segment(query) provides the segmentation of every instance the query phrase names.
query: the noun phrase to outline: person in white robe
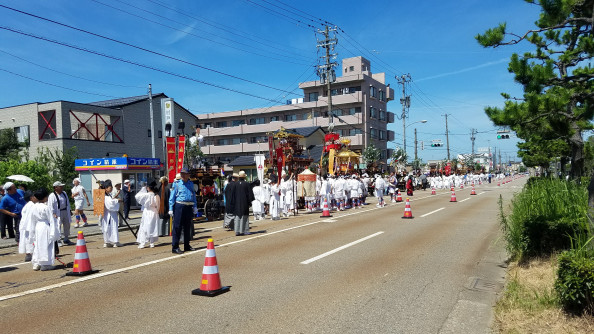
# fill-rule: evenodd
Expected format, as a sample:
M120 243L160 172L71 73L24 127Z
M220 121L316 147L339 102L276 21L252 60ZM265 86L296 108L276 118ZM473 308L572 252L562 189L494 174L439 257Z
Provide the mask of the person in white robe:
M142 188L135 196L137 203L141 204L143 208L141 220L137 236L138 248L143 249L148 241L150 248L154 248L159 235L159 213L160 197L157 193L157 185L154 181L147 186Z
M376 174L375 177L374 185L375 191L375 196L376 196L378 200L378 204L375 206L383 208L385 206L385 202L383 197L385 192L386 184L385 180L383 179L381 175Z
M36 192L34 196L38 199L38 203L35 203L31 209L31 218L35 223L35 231L33 236L34 248L31 262L33 266L33 270L53 270L56 256L55 251L55 242L60 239L60 229L56 220L53 219L51 210L47 204L48 194L47 190L41 189Z
M271 216L272 221L273 220L280 220L281 206L280 208L281 195L281 191L279 183L272 183L270 187L269 211Z
M252 191L254 195L254 199L252 202L252 209L255 221L264 219L263 216L264 215L263 208L263 204L262 200L264 190L263 189L260 185L260 184L259 180L256 180L255 184L256 184L252 189Z
M110 179L103 182L103 189L105 190L104 207L104 212L100 219L104 241L103 247L105 248L109 246L116 247L120 247L118 229L118 213L120 204L117 198L112 198L110 195L113 189Z
M283 213L286 217L290 216L294 207L294 188L295 184L293 178L293 174L292 174L288 178L285 174L285 178L281 183L281 189L284 193L284 197L282 201L283 207L282 206Z
M21 220L19 226L20 238L18 246L18 250L20 254L25 254L25 262L31 261L32 255L34 248L34 240L33 238L35 230L36 225L34 219L32 219L32 208L34 204L38 202L37 198L30 193L31 192L26 192L24 197L27 204L23 208L21 214Z

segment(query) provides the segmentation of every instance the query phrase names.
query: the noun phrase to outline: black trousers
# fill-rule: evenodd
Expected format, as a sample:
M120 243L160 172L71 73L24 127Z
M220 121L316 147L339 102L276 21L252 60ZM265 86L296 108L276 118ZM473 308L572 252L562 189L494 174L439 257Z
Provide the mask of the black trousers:
M126 201L126 199L123 200L124 210L123 208L124 213L124 217L127 221L129 218L129 213L131 205L131 200L129 197Z
M175 203L173 211L174 215L173 221L172 236L172 250L179 248L179 242L182 230L183 228L184 242L184 248L190 248L190 241L192 237L192 228L193 210L193 206Z
M1 237L4 238L7 236L6 233L6 229L8 229L8 237L10 238L14 238L15 236L13 222L13 217L3 214L0 213L0 223Z

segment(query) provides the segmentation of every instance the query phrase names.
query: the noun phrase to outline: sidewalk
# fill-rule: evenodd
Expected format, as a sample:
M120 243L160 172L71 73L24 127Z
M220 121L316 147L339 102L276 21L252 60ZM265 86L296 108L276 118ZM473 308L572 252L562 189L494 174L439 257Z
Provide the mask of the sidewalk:
M73 215L72 222L70 232L70 241L76 242L77 235L78 231L83 231L85 237L90 236L103 234L98 224L98 217L92 215L92 210L85 210L88 220L88 226L84 227L74 228L75 219ZM136 228L140 223L140 218L142 214L140 210L131 210L129 213L129 218L128 223L131 227ZM4 248L17 247L16 239L0 239L0 249ZM124 227L119 228L120 231L128 229L128 228L124 223Z

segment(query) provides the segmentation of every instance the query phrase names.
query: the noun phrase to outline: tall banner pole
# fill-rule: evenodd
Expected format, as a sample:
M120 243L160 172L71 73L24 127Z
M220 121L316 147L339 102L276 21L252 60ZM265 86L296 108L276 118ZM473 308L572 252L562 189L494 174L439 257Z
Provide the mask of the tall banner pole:
M175 180L176 173L176 146L175 148L176 141L176 137L166 137L166 141L167 163L167 171L166 176L167 174L170 184Z
M179 135L178 146L178 153L177 166L176 173L179 173L183 167L185 152L185 145L186 139L185 135L181 135L180 137Z

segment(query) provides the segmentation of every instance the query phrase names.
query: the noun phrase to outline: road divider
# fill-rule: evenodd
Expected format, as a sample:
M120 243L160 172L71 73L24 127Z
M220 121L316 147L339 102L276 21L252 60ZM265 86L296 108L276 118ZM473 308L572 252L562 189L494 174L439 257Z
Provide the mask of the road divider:
M385 232L381 231L380 231L373 234L363 238L357 240L350 243L337 248L322 254L304 261L300 263L302 264L309 264L313 262L333 254L352 246L372 238L382 234Z

